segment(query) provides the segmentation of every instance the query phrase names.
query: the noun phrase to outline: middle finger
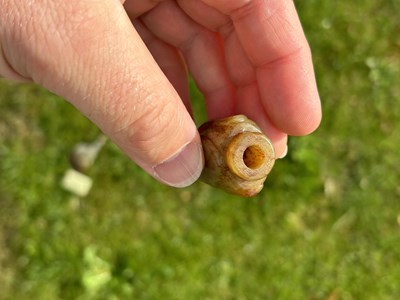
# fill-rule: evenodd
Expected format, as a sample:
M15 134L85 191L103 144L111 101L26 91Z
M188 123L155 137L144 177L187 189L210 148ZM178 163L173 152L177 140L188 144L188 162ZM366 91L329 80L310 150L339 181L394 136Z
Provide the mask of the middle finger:
M219 118L229 116L234 113L235 93L234 87L230 79L226 68L221 41L218 35L208 30L195 22L182 11L175 1L167 1L161 3L143 16L141 18L147 27L160 39L178 48L183 54L190 70L197 85L205 97L208 116L211 119Z

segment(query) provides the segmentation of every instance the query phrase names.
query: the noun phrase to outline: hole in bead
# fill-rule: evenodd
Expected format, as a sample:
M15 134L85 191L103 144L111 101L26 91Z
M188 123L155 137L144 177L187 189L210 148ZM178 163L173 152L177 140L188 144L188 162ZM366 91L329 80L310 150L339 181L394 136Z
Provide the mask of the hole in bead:
M264 162L266 158L265 152L258 146L257 145L254 145L247 147L243 154L243 159L244 163L248 168L252 169L256 169L260 167Z

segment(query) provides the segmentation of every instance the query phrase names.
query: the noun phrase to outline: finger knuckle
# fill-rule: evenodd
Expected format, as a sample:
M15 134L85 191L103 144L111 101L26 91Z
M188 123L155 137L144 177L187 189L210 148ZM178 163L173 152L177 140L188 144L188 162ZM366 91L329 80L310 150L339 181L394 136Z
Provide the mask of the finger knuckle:
M123 136L128 147L139 156L147 160L160 161L166 158L171 151L173 152L174 142L174 134L177 130L176 125L176 113L172 103L168 102L161 105L157 104L157 102L152 96L148 96L140 101L139 108L128 117L123 127L119 129L119 135Z

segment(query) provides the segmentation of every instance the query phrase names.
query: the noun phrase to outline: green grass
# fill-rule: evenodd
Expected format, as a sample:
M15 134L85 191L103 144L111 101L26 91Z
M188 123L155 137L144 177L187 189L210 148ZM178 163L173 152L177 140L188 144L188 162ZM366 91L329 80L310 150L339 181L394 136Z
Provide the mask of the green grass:
M309 137L291 138L288 157L276 164L263 192L255 199L244 199L228 195L202 183L180 190L166 187L156 182L128 160L114 145L108 143L90 173L95 187L87 198L75 198L60 188L59 182L68 165L68 153L76 142L94 139L99 131L64 101L34 85L16 85L1 81L0 89L0 299L398 299L400 295L400 153L400 81L400 4L399 0L337 1L308 0L296 2L306 32L312 48L325 117L320 129ZM193 89L193 97L199 101L199 94Z

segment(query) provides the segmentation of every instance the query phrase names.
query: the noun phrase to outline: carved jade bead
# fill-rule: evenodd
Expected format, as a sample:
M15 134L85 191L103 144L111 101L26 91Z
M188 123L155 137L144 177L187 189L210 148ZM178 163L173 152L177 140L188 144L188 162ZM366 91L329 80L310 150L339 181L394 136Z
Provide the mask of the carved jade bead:
M215 187L220 188L230 193L246 197L254 196L262 190L264 182L275 162L275 153L274 148L270 140L263 134L258 126L254 122L243 115L239 115L208 122L202 125L199 129L204 151L205 161L205 167L201 176L201 180Z

